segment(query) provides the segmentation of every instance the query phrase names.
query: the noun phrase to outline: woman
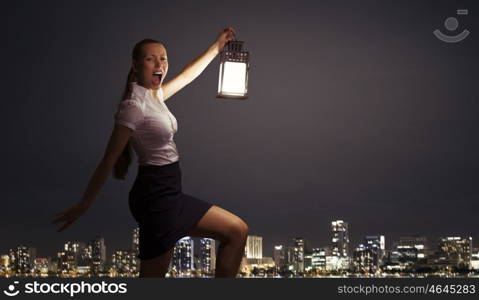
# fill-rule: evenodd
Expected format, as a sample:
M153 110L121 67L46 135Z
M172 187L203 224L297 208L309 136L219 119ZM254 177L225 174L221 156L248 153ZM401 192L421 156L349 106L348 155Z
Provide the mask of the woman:
M66 222L58 231L64 230L88 210L113 169L115 178L124 179L130 160L130 142L137 155L139 165L137 178L129 194L129 207L140 228L139 248L140 268L140 277L165 277L176 241L184 236L201 237L209 237L220 241L217 256L215 277L236 277L242 258L249 228L246 223L237 216L217 206L185 194L181 190L181 173L178 153L172 137L177 130L177 121L168 109L164 102L196 78L235 35L233 28L227 27L218 36L215 42L203 53L186 67L173 79L163 84L164 79L168 71L168 61L165 47L157 41L146 39L136 44L133 50L132 63L123 98L115 117L115 125L103 157L96 169L87 187L81 202L56 215L61 215L51 223Z

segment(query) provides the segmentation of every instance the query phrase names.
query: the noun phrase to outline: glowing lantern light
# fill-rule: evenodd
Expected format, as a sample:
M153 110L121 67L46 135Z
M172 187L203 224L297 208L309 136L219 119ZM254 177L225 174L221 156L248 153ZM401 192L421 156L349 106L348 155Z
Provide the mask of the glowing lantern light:
M242 50L243 41L235 41L237 40L228 42L220 56L219 82L217 98L247 99L248 85L249 59L249 52Z

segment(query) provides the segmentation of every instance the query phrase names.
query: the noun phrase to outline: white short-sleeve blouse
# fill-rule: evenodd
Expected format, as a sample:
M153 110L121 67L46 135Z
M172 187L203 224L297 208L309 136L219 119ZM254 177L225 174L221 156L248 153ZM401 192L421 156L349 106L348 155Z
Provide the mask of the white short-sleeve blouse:
M164 102L163 91L160 87L158 98L153 97L152 91L133 82L131 97L122 101L119 106L118 110L115 114L115 123L125 126L134 130L130 139L133 148L138 158L138 165L163 165L172 163L179 160L179 156L176 145L173 138L178 128L177 121Z

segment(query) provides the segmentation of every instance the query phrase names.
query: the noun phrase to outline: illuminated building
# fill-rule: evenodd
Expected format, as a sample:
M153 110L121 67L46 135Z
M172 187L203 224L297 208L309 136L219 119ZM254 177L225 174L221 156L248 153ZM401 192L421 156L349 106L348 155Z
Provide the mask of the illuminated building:
M78 265L83 266L88 264L88 261L85 256L85 250L86 246L85 243L81 242L65 242L64 247L63 251L65 252L67 262L72 268L74 271Z
M192 237L186 236L179 240L176 244L174 248L172 263L172 267L174 271L181 273L187 273L192 271L194 267L194 254L193 256L194 243Z
M35 258L34 261L34 273L37 275L42 276L46 276L48 275L49 267L51 259L45 258Z
M0 272L5 272L9 271L11 267L10 264L10 259L9 255L1 255L0 258Z
M471 257L471 269L475 270L479 270L479 248L475 248L472 252Z
M438 251L435 252L435 254L428 258L428 264L442 268L449 269L453 267L464 268L471 268L472 248L472 237L445 237L439 239L438 247Z
M74 272L75 268L74 264L73 266L71 260L68 255L65 251L59 251L61 252L57 252L57 257L56 262L57 260L57 269L59 274L68 274Z
M402 257L407 259L408 257L415 261L422 259L426 257L427 241L426 237L421 237L417 236L415 237L400 237L399 242L396 248L399 253L400 253Z
M327 256L331 256L331 251L330 247L323 247L321 248L313 248L312 259L312 268L315 270L326 270L326 258Z
M132 248L131 248L133 252L137 255L138 255L139 251L139 229L138 227L133 230L132 241Z
M261 259L263 255L262 244L262 237L258 236L248 235L245 247L245 252L247 260L248 259Z
M135 253L131 250L118 250L113 253L112 257L112 261L111 270L115 275L123 276L127 276L136 272Z
M359 244L357 248L353 251L353 267L356 272L367 273L375 273L379 271L379 268L382 263L382 259L385 251L384 246L384 236L380 235L381 236L366 236L364 244Z
M348 223L344 222L341 220L337 220L332 222L331 227L333 235L332 240L332 256L344 257L348 257L349 249L349 242L350 244L349 238Z
M286 263L286 250L284 246L282 245L276 245L274 246L273 259L275 264L279 269L283 269Z
M383 235L370 235L365 237L365 245L371 246L376 248L379 249L381 255L382 257L385 253L386 248L385 243L385 236Z
M31 273L33 266L33 262L36 257L36 248L21 245L16 248L10 250L10 262L13 271L17 274L22 274Z
M330 255L332 256L326 256L326 271L334 271L345 270L349 269L351 262L351 258L349 257L342 257L334 255Z
M411 269L418 266L426 264L427 245L427 241L426 237L420 236L405 236L399 238L399 241L395 242L393 248L384 259L385 263L385 269L392 271L393 270L399 271L402 270Z
M304 270L304 254L305 242L303 238L302 237L298 237L293 239L293 269L299 272L303 272Z
M137 257L139 253L139 229L138 227L133 230L132 237L132 243L130 256L131 254L132 256L130 259L130 271L135 274L140 271L139 270L140 262L139 258Z
M364 245L370 249L374 252L377 259L378 260L373 263L377 266L379 266L383 264L384 258L386 251L385 240L385 236L383 235L370 235L365 237L364 241Z
M91 247L91 268L93 273L96 274L100 271L103 271L105 263L106 263L106 248L104 239L100 236L96 236L89 244Z
M215 268L216 260L216 253L215 240L210 238L201 238L200 241L200 258L199 256L201 272L202 271L204 273L208 273L212 272Z

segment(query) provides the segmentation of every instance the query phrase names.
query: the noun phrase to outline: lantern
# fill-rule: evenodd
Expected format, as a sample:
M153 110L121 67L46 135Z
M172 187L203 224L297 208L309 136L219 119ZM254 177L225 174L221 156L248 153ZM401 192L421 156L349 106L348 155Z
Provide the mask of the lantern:
M226 45L220 56L219 80L217 97L220 98L247 99L249 63L249 52L242 50L243 41L229 41Z

